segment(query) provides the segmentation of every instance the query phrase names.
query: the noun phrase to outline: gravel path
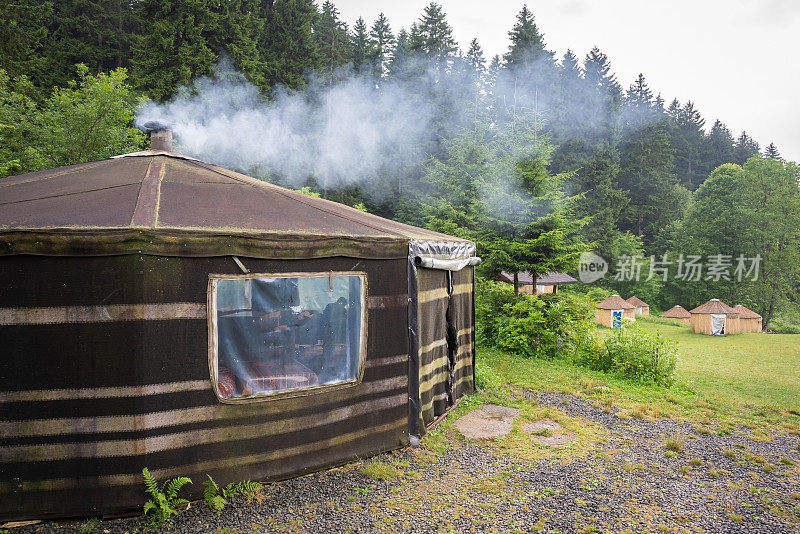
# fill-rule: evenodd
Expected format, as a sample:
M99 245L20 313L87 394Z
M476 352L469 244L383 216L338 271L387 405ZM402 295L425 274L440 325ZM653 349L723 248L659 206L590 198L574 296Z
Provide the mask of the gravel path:
M800 532L800 454L797 436L781 434L755 439L745 427L723 436L671 420L624 419L573 395L523 392L529 400L602 427L603 437L578 454L555 454L526 458L479 443L455 439L439 454L423 449L395 451L376 458L368 465L389 466L389 471L371 472L360 463L266 486L264 501L247 503L238 497L217 518L200 501L178 516L166 532L230 534L248 532L362 532L385 531L426 532L434 531L481 532L721 532L775 533ZM48 523L13 529L9 533L85 532L114 533L141 531L141 517L85 523Z

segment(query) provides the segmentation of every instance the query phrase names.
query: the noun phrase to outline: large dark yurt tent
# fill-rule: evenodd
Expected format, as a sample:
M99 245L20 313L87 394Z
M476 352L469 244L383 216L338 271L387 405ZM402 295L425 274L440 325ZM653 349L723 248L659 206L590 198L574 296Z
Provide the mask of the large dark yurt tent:
M199 498L206 473L219 482L282 479L401 446L422 436L426 425L474 388L474 243L395 222L322 199L314 198L172 152L170 143L163 148L0 180L0 268L5 282L0 297L0 331L3 341L1 377L0 519L88 515L129 511L145 501L141 471L145 465L159 479L189 475L196 483L187 490Z

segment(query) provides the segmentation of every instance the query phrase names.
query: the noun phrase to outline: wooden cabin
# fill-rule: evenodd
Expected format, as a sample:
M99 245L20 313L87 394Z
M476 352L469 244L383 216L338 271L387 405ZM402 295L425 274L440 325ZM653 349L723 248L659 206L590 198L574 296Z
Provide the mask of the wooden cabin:
M690 324L691 320L691 313L681 306L680 305L676 305L662 314L661 313L661 317L670 319L687 324Z
M528 270L518 273L519 292L524 293L537 295L542 294L553 294L558 292L558 287L562 285L575 284L579 281L564 273L556 272L548 272L534 277ZM498 280L513 284L514 280L513 273L502 271Z
M760 333L763 331L762 316L742 305L737 305L733 308L738 312L739 318L739 332L746 333Z
M712 299L702 305L690 310L691 317L690 322L693 332L717 336L739 333L740 329L739 322L739 313L733 308L718 299Z
M650 308L648 304L642 300L635 296L633 296L625 301L636 307L635 308L635 315L650 315Z
M611 328L619 328L623 326L625 318L635 321L635 306L622 299L619 295L612 295L596 305L595 323Z

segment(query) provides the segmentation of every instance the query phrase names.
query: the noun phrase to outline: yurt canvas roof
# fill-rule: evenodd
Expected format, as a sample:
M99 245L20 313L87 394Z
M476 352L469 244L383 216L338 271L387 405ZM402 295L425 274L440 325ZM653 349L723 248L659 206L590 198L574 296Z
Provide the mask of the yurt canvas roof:
M690 318L691 314L685 309L679 305L675 305L674 307L668 310L661 315L661 317L670 318L677 318L681 319Z
M149 150L105 160L40 171L3 179L0 188L0 254L109 255L132 253L184 256L239 255L258 258L287 259L339 256L367 258L407 258L409 240L472 244L467 241L392 221L333 202L313 197L194 159L163 151Z
M737 313L738 313L740 318L745 319L761 319L762 317L761 315L753 311L742 305L736 305L734 308Z
M637 297L633 296L629 298L625 301L627 302L635 307L642 307L644 306L649 307L649 304L648 304Z
M618 295L612 295L601 302L597 304L597 308L602 309L616 310L625 309L634 309L635 307L624 300Z
M707 302L691 310L690 313L695 314L717 314L738 315L738 311L717 299L712 299Z

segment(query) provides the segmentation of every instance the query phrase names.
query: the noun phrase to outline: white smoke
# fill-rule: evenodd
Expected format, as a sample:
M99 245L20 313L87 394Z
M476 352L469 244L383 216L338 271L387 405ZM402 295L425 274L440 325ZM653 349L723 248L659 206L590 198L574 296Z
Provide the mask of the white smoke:
M369 180L385 169L412 164L419 159L418 146L433 135L430 124L433 110L429 102L401 83L385 83L379 91L369 78L351 76L331 86L325 86L321 80L312 80L305 89L298 91L280 89L274 92L271 100L265 99L256 87L232 69L229 61L223 59L215 76L197 79L165 104L148 102L137 113L137 126L152 120L171 122L178 147L181 152L219 165L279 178L293 185L303 185L310 178L333 187L339 187Z

